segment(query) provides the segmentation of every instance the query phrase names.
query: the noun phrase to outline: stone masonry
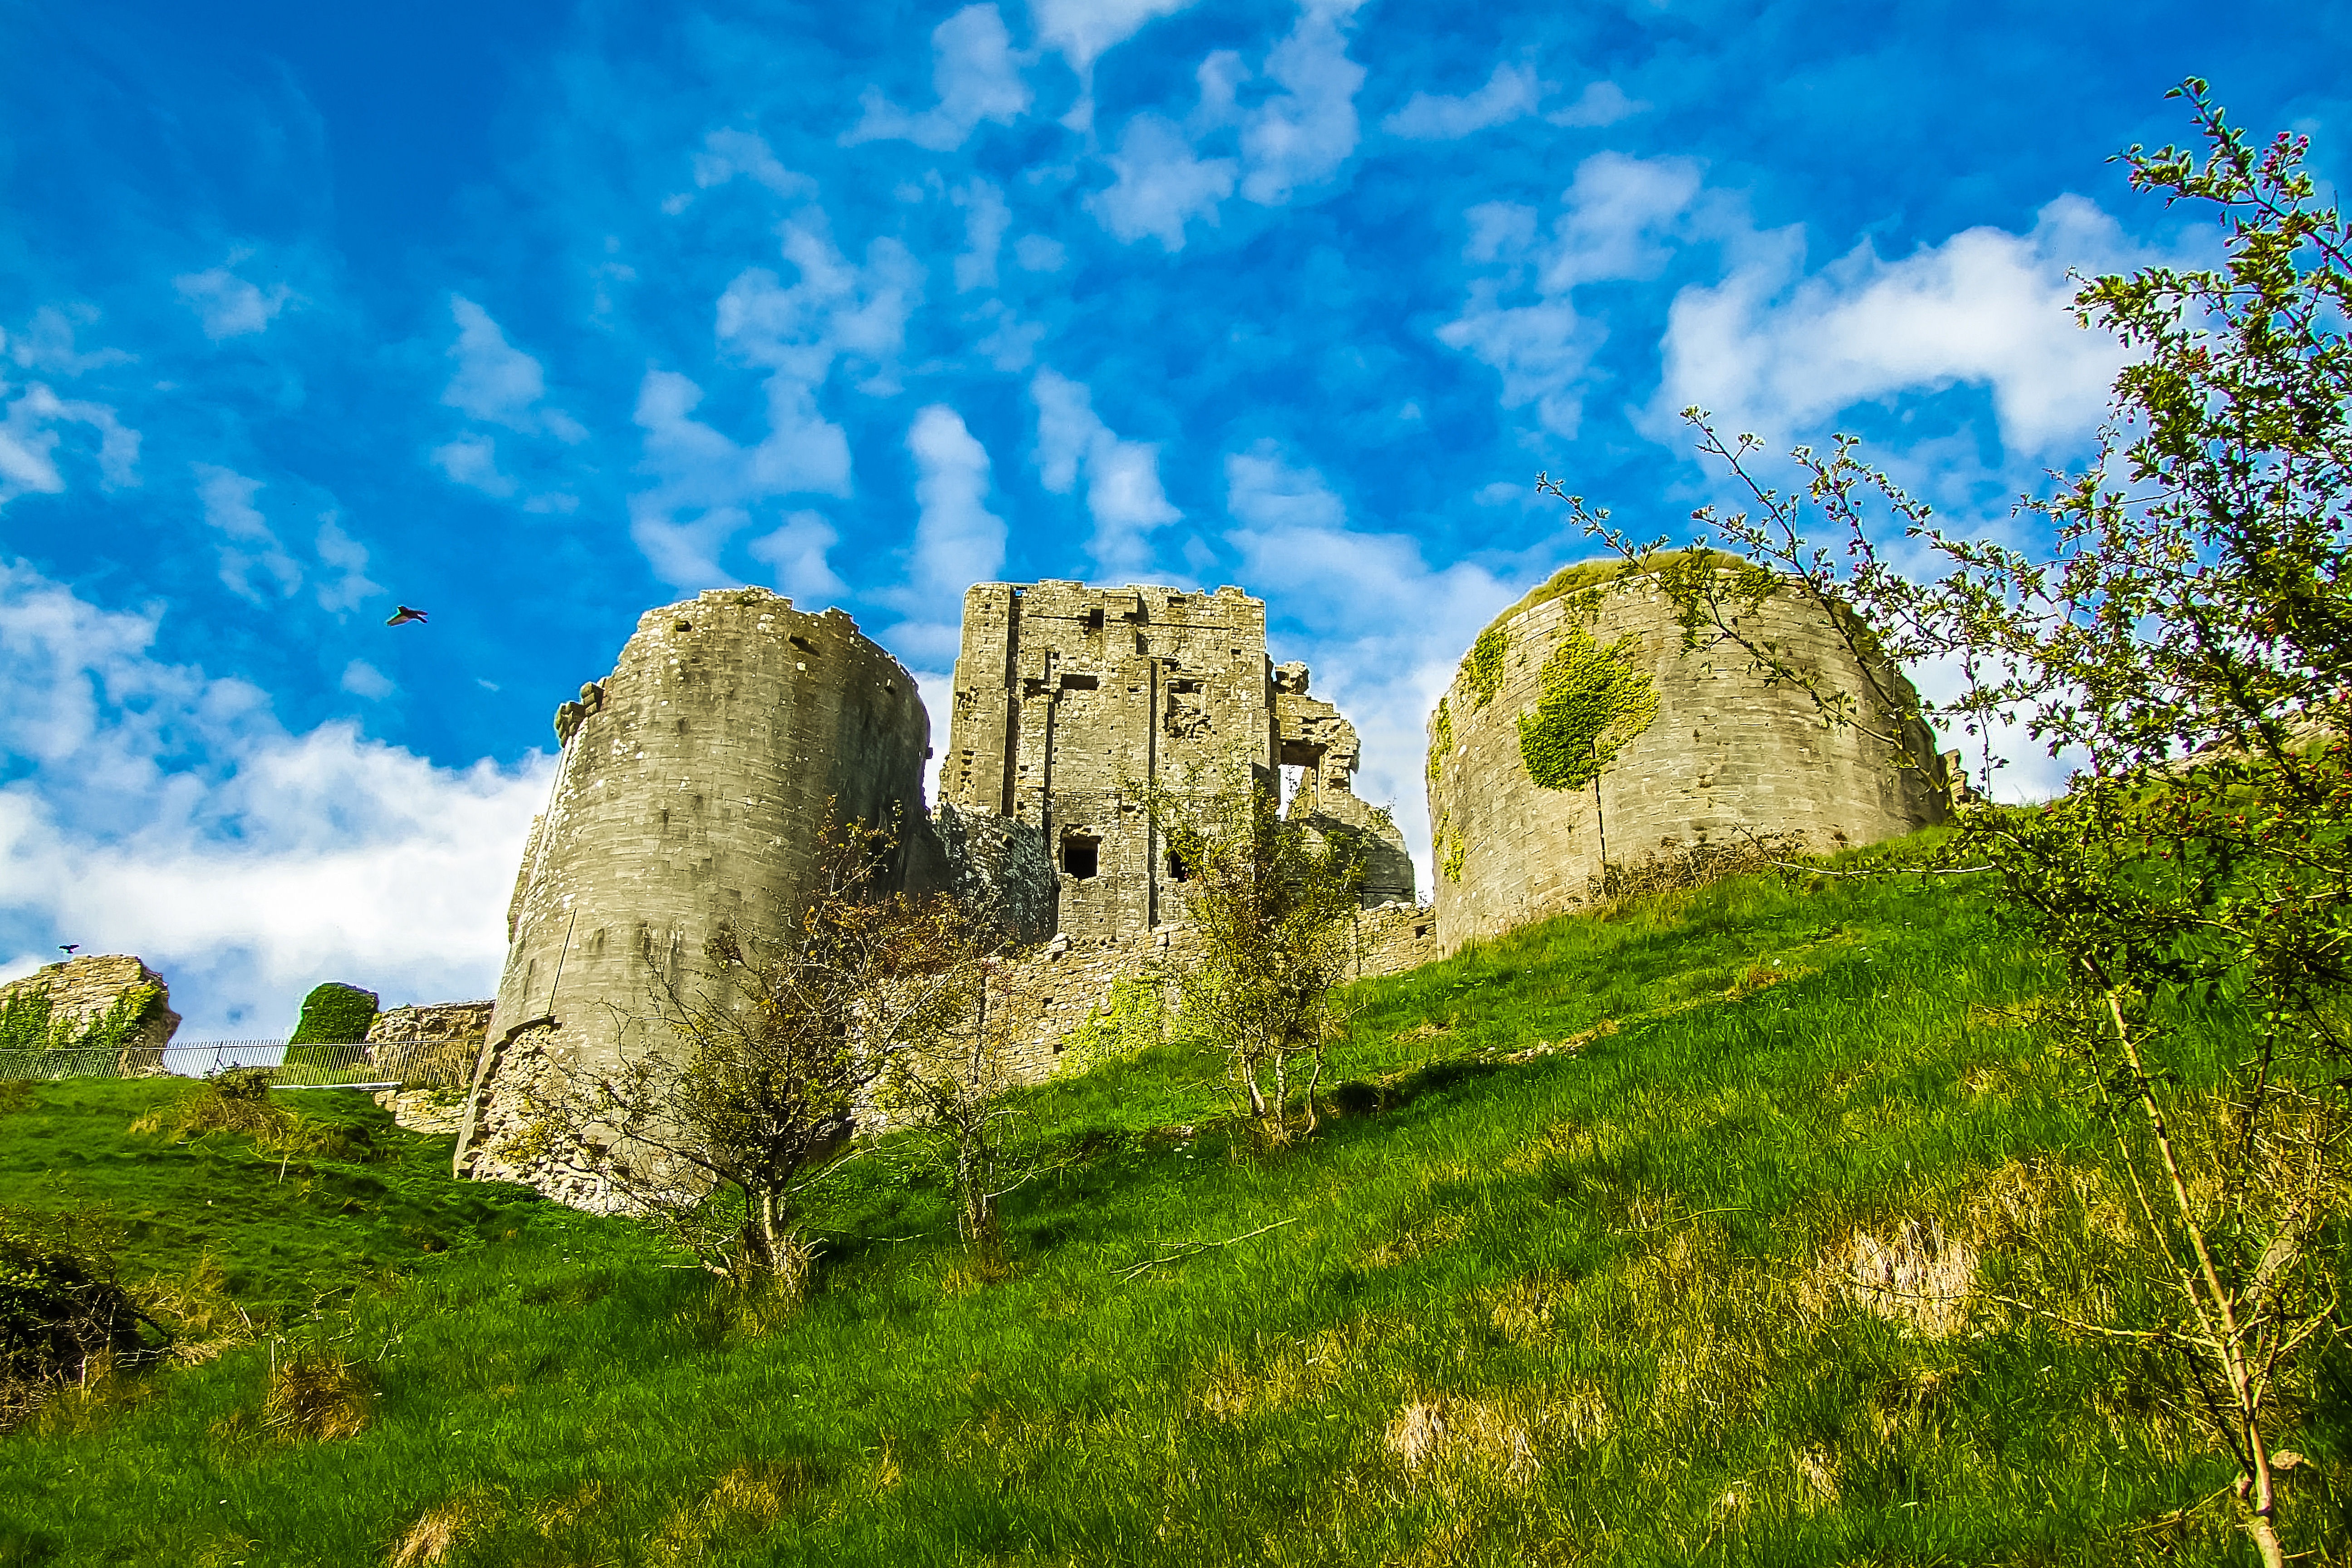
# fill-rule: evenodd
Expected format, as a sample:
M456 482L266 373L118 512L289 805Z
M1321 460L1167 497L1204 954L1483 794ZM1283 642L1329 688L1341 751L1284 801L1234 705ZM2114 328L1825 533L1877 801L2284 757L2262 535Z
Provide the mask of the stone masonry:
M806 897L829 824L845 818L899 826L898 878L936 883L942 875L920 796L929 725L911 675L839 610L806 615L775 594L754 588L712 592L644 614L611 674L558 711L562 754L549 805L532 831L509 909L509 952L459 1135L457 1173L527 1180L565 1201L598 1207L603 1186L593 1152L580 1151L519 1166L500 1152L544 1075L612 1069L636 1048L664 983L691 989L709 940L724 921L750 943L780 942Z
M1801 689L1766 681L1743 649L1730 644L1685 652L1675 607L1651 574L1612 584L1591 601L1573 595L1539 604L1496 623L1507 642L1498 685L1482 700L1466 662L1431 722L1429 805L1436 844L1435 928L1443 951L1582 905L1605 865L1626 865L1749 832L1798 835L1816 853L1880 841L1944 819L1948 808L1941 778L1899 766L1892 749L1856 728L1831 726ZM1575 790L1539 788L1523 763L1518 721L1538 703L1543 665L1574 628L1605 647L1632 636L1631 667L1647 677L1657 701L1655 715L1592 784ZM1811 603L1786 590L1769 596L1752 614L1748 628L1834 689L1862 694L1864 674L1842 638ZM1880 676L1909 712L1914 755L1932 755L1911 689L1897 672Z
M1310 698L1307 667L1269 663L1264 603L1227 585L1210 595L1142 584L1106 589L1049 580L1033 584L982 584L968 590L940 793L944 809L1004 818L1034 832L1048 854L1057 880L1054 931L1072 941L1121 945L1179 920L1181 871L1149 819L1142 792L1154 788L1181 795L1253 783L1270 787L1284 765L1303 770L1295 804L1318 829L1353 834L1367 848L1367 903L1412 898L1412 866L1401 833L1349 790L1359 760L1356 732L1331 705Z
M46 991L49 999L53 1033L70 1036L89 1028L130 994L152 987L153 997L137 1031L124 1042L127 1068L133 1055L159 1066L162 1051L174 1035L182 1018L169 1007L169 989L163 977L136 956L125 954L83 954L47 965L0 988L0 1002L19 994Z

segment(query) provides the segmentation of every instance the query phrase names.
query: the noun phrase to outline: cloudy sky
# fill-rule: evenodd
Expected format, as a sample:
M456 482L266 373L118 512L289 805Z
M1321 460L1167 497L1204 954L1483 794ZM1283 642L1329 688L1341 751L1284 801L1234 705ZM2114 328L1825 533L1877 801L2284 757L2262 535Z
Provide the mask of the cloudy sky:
M1535 578L1591 552L1530 486L1547 469L1644 531L1672 531L1713 489L1674 412L1690 402L1784 440L1849 429L1955 518L2006 527L2008 497L2084 451L2115 356L2065 316L2066 274L2210 248L2210 237L2126 189L2110 154L2183 131L2165 88L2194 70L2250 125L2312 132L2323 174L2344 159L2350 14L2310 4L2210 7L1646 3L1413 5L1398 0L1072 0L870 4L0 0L0 974L23 973L66 942L141 953L167 972L190 1037L277 1034L312 982L346 978L403 1000L489 994L520 840L547 786L553 705L609 665L642 607L742 582L844 607L937 689L952 659L960 591L979 578L1240 584L1268 600L1278 658L1305 658L1366 733L1364 789L1423 837L1420 724L1471 634ZM426 607L429 627L383 626L396 601Z

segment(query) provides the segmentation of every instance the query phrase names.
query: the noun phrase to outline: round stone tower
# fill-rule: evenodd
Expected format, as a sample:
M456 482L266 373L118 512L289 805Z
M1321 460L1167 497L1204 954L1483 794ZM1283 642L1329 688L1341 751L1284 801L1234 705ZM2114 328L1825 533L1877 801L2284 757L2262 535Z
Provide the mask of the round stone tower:
M1654 573L1621 579L1590 570L1591 584L1509 612L1481 635L1429 721L1428 795L1433 843L1437 936L1443 951L1585 904L1606 867L1629 867L1752 833L1800 835L1815 853L1887 839L1944 819L1948 809L1940 772L1903 766L1895 749L1856 725L1832 726L1808 692L1790 682L1769 683L1736 643L1685 651L1676 609ZM1785 587L1742 614L1742 628L1867 716L1879 705L1862 665L1819 606ZM1892 700L1913 757L1936 756L1911 688L1896 670L1875 668L1876 688ZM1547 588L1574 585L1573 568Z
M533 826L509 907L509 951L458 1142L457 1173L527 1181L570 1203L596 1207L605 1194L592 1151L512 1147L509 1135L530 1121L526 1091L549 1070L618 1065L625 1044L644 1038L659 974L688 986L720 921L753 941L782 939L798 913L829 821L899 822L902 860L928 842L921 792L929 724L911 675L838 608L810 616L762 588L714 591L644 614L612 673L557 710L561 761L546 812Z

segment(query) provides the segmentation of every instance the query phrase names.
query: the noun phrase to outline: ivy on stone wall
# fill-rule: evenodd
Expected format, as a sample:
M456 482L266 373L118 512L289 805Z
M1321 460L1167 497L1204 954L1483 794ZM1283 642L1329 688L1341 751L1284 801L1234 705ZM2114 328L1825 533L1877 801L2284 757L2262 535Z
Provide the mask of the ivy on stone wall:
M1577 789L1591 782L1612 763L1625 743L1646 730L1656 716L1659 704L1650 678L1627 661L1640 648L1640 638L1629 635L1605 649L1580 627L1569 626L1539 671L1539 696L1535 709L1517 717L1522 762L1531 781L1545 789Z
M1462 662L1460 673L1475 697L1475 708L1482 710L1498 691L1505 675L1505 660L1511 642L1507 629L1496 624L1482 632Z
M376 994L339 983L325 983L314 988L306 997L290 1044L354 1043L364 1041L377 1014L380 999Z
M41 985L26 986L0 1000L0 1049L117 1048L131 1040L160 1008L163 992L159 986L144 984L129 988L102 1012L84 1019L56 1012L49 990Z
M1440 871L1450 880L1458 881L1467 847L1461 834L1451 826L1449 813L1438 798L1446 758L1452 753L1454 740L1452 717L1447 699L1442 696L1431 725L1431 742L1426 766L1433 811L1432 832L1433 846ZM1493 661L1499 671L1501 657L1498 651ZM1465 658L1465 670L1471 663Z

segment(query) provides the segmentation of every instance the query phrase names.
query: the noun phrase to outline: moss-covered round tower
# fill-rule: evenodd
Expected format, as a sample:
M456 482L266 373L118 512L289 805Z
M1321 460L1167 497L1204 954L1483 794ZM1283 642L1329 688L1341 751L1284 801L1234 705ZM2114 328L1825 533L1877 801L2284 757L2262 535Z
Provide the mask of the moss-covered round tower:
M1769 681L1742 647L1724 643L1686 651L1681 616L1660 572L1622 573L1611 563L1570 569L1528 595L1481 634L1430 719L1427 768L1438 935L1444 950L1584 904L1608 865L1628 866L1751 832L1800 835L1816 851L1879 841L1943 819L1947 803L1940 779L1912 766L1862 728L1828 724L1811 696L1795 683ZM1874 685L1823 610L1785 586L1742 611L1744 629L1830 690L1863 698ZM1875 669L1875 687L1893 695L1918 757L1934 756L1910 687L1896 671Z

